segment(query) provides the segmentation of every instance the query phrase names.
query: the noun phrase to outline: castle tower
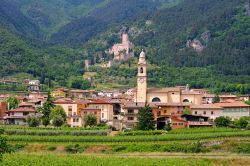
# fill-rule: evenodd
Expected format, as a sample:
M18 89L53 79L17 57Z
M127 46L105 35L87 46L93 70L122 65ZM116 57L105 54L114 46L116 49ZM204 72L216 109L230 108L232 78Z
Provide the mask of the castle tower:
M134 102L138 102L145 103L147 99L147 94L146 96L147 90L147 73L146 69L147 65L146 60L145 53L142 49L142 53L141 51L138 64L138 68L137 83L137 88L136 101Z
M89 60L84 60L84 67L85 71L89 71Z
M127 35L124 31L122 34L122 43L123 45L127 45L129 43L129 39L128 34Z

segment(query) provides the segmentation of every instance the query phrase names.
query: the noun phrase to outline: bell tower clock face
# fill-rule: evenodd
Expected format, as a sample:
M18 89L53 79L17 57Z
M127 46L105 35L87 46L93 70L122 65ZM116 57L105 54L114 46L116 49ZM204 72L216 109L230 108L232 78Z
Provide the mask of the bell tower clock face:
M139 82L142 83L144 83L145 79L144 81L144 78L139 78Z

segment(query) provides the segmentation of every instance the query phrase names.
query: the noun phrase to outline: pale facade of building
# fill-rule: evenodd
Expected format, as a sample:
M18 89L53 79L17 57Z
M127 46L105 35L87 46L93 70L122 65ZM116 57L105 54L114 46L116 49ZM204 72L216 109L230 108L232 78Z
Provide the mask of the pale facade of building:
M197 116L197 115L200 116L204 116L208 117L213 120L215 120L217 117L224 116L223 112L223 108L213 104L203 104L201 105L192 105L190 106L191 112L191 114Z
M101 121L106 122L112 122L113 118L113 105L105 101L99 100L95 100L88 103L88 109L100 109L101 111Z

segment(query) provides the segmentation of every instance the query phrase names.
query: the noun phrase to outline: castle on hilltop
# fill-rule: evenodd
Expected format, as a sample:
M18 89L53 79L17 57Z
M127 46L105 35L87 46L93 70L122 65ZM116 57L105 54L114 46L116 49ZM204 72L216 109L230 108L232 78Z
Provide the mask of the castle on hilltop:
M122 32L121 37L122 39L122 43L118 43L114 44L112 48L110 49L109 50L109 54L115 55L114 56L114 61L121 61L126 60L132 57L134 57L134 53L133 51L134 45L129 40L128 34L126 32Z

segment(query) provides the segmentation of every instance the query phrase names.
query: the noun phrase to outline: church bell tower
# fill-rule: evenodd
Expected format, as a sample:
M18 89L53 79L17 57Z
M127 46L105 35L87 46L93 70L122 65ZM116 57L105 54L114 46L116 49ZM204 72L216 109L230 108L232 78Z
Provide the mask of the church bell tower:
M146 69L147 65L145 53L142 49L142 53L141 51L138 64L138 69L137 82L137 86L136 101L134 102L145 103L146 103L147 97L147 73Z

